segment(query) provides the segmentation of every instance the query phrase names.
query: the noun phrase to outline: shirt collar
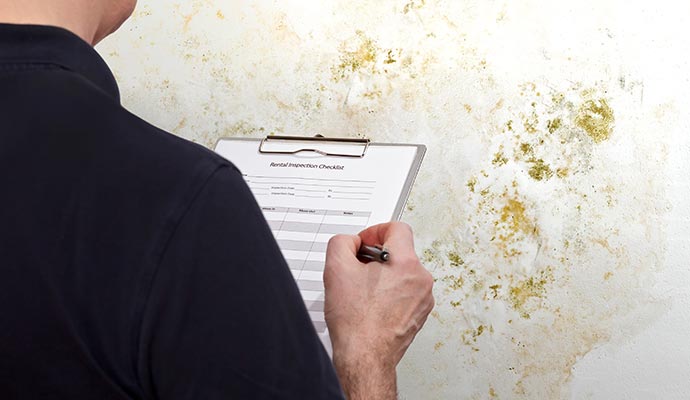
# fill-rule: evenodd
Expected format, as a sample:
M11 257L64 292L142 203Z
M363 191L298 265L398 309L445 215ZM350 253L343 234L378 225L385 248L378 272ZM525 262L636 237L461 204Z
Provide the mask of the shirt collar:
M100 56L91 46L79 37L71 32L61 28L49 26L4 24L0 23L0 64L53 64L83 76L109 95L119 102L119 90L114 77L104 60Z

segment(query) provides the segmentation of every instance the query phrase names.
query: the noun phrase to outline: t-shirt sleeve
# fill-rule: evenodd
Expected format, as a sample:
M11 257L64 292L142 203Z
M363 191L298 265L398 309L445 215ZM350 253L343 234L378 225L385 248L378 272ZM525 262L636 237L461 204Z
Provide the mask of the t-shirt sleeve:
M183 216L169 242L155 274L142 321L138 366L142 384L151 397L163 400L201 399L343 399L342 392L330 360L313 327L295 282L259 208L240 174L230 166L223 166L215 171Z

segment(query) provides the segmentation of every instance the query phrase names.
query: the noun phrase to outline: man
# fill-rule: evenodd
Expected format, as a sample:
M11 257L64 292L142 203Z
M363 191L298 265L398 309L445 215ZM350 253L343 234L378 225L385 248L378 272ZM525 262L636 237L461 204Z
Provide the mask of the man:
M411 230L401 223L374 226L357 236L336 236L329 244L324 278L326 289L326 317L334 348L332 364L316 335L295 284L266 223L242 177L231 163L207 150L152 127L121 108L113 75L91 46L116 29L132 12L135 0L0 0L0 289L0 399L339 399L345 394L349 399L393 399L396 395L395 367L433 307L432 280L414 254ZM389 264L360 264L354 255L362 242L386 244L394 256Z

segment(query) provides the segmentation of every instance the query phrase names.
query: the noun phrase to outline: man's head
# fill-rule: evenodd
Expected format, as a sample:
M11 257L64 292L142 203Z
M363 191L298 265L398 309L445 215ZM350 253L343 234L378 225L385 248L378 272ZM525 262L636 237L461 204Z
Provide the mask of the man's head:
M0 23L33 24L58 26L69 30L76 34L89 43L94 45L118 28L132 13L136 4L136 0L0 0Z

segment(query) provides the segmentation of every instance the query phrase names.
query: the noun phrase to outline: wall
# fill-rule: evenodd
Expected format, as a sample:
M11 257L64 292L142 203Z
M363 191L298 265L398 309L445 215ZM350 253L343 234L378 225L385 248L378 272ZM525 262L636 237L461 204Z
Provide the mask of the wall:
M687 2L561 1L334 0L330 2L205 0L182 1L142 0L132 20L98 48L118 76L125 106L160 127L209 147L221 136L260 137L270 133L369 137L375 140L426 143L429 151L404 217L416 230L418 251L436 279L437 307L399 368L401 399L431 399L686 398L690 388L690 285L689 186L685 171L690 167L687 108L690 37L685 23L690 10Z

